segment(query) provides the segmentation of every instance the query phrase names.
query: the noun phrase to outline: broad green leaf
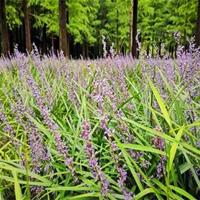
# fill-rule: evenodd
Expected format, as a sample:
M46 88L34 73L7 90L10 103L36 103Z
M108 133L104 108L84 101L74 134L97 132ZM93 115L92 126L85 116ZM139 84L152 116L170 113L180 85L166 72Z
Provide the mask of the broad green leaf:
M120 147L123 148L132 149L142 151L149 152L162 155L162 156L166 156L166 153L158 149L152 148L154 147L140 145L136 144L132 144L126 143L128 144L120 144Z
M18 180L17 173L14 171L12 171L12 172L14 179L14 184L15 196L16 200L22 200L23 198L20 185Z
M168 168L168 173L170 173L173 163L177 150L178 145L182 136L184 128L184 127L185 126L181 127L177 134L175 138L175 142L172 144L169 154L169 161L168 165L169 169Z
M166 121L170 127L171 129L172 125L171 120L168 112L166 108L166 106L164 102L164 101L160 95L158 91L151 80L149 78L149 84L157 101L161 110Z
M137 200L141 199L145 196L150 193L154 193L154 190L151 188L147 188L145 189L139 193L135 196L135 200Z
M196 200L196 198L195 198L190 194L181 188L174 186L170 185L170 188L181 195L189 199L190 200Z

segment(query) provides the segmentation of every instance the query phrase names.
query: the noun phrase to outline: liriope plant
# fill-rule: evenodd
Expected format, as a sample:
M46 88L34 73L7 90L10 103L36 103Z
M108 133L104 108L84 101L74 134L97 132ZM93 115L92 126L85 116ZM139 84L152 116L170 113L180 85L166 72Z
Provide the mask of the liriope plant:
M200 56L197 52L178 57L177 60L167 59L150 59L134 60L130 57L120 57L95 60L66 60L62 55L41 57L33 54L27 56L16 51L14 56L10 60L0 59L0 179L0 199L4 200L11 199L109 199L198 199L200 189L200 120L199 97L200 85L199 80L200 68L198 63Z

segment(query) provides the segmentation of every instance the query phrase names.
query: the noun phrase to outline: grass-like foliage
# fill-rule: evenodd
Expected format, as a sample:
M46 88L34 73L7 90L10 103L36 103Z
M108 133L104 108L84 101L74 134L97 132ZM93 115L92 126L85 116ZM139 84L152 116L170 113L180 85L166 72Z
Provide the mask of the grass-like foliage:
M41 57L36 52L26 56L16 51L14 56L9 59L0 59L0 196L0 200L51 199L55 200L108 199L137 199L180 200L185 199L196 200L200 195L200 89L200 55L198 50L191 49L186 53L179 52L177 59L146 59L134 60L130 57L119 57L95 60L66 60L62 55Z

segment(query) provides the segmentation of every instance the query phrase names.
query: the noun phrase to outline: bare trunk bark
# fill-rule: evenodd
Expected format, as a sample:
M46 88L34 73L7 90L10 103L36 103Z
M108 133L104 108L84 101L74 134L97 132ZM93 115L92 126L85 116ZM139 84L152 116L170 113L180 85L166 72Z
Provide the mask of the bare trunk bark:
M160 40L158 48L158 54L160 58L162 57L161 52L162 54L161 50L162 46L162 42Z
M119 14L118 9L116 15L117 15L116 26L116 36L117 34L116 40L116 44L117 54L118 56L120 52L119 45Z
M132 32L132 56L135 58L137 55L137 43L136 39L137 31L137 18L138 4L138 0L133 0L133 17Z
M45 54L47 53L47 36L46 31L47 27L46 29L46 23L43 27L42 33L43 31L42 40L43 40L42 43L42 53Z
M148 44L147 43L147 48L146 53L148 57L149 55L150 49L150 45Z
M59 0L59 26L60 30L59 30L60 32L59 37L60 35L59 40L59 49L63 51L64 55L67 57L69 57L69 51L68 36L66 27L67 21L67 13L66 4L65 0Z
M85 44L83 42L82 47L82 56L85 60L86 54Z
M8 56L10 51L10 47L9 40L8 30L6 22L6 15L5 0L0 0L0 28L2 35L2 53L6 56Z
M89 57L89 46L87 42L86 41L85 47L86 51L85 56L86 54L86 59L90 58Z
M132 49L132 7L130 10L130 16L129 29L129 53L131 53Z
M200 47L200 0L198 0L198 9L197 20L196 33L195 40L197 48L199 45Z
M30 53L32 49L31 37L30 22L29 16L30 14L30 7L29 9L27 0L23 0L22 3L24 15L24 19L25 35L25 46L26 50Z

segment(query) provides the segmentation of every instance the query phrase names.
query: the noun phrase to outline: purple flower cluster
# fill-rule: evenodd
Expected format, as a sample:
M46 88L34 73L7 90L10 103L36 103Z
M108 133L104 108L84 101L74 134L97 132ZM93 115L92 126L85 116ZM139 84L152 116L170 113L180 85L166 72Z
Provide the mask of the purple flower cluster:
M56 145L57 151L64 157L64 161L65 165L69 168L75 181L75 183L78 179L75 172L75 166L74 168L73 158L71 158L68 152L68 148L67 147L62 140L61 136L59 132L59 128L57 124L52 120L50 115L50 111L46 105L45 104L40 94L38 85L36 83L30 74L27 78L27 82L32 92L33 96L35 99L36 103L40 110L44 122L52 133L53 133Z
M23 103L19 96L18 99L15 105L12 105L12 111L16 118L16 120L23 128L27 134L30 147L31 151L32 167L32 171L39 174L40 173L42 172L42 167L44 166L44 162L50 162L50 157L49 153L44 145L44 143L41 134L38 130L34 123L29 120L26 116L26 113L32 116L34 116L34 114L31 109L26 107ZM49 173L49 171L44 171L46 172L44 173ZM50 167L45 167L46 170Z
M34 117L34 113L31 109L30 107L25 106L20 96L16 94L18 92L14 91L15 95L16 103L12 104L11 105L11 109L14 116L18 124L21 125L27 135L30 148L31 164L31 168L32 172L39 174L47 174L51 173L50 154L46 147L45 147L41 133L39 132L37 128L34 124L26 115L27 114L33 117ZM43 192L44 188L41 186L31 186L32 197L33 196L34 197L39 193ZM23 159L22 163L24 167L25 165L25 161Z
M99 181L100 181L102 187L101 190L102 195L106 195L107 192L108 194L109 188L109 183L107 179L101 169L98 163L98 159L97 159L95 154L95 150L93 147L91 139L90 128L90 124L86 121L84 121L82 126L82 130L81 137L83 138L85 145L85 152L89 161L89 166L94 177L96 179Z
M104 131L104 133L105 137L110 144L111 150L111 155L114 161L118 174L118 184L121 189L122 192L124 196L125 200L129 200L132 199L132 192L127 191L126 187L125 189L125 184L127 177L127 173L124 168L120 163L120 157L119 150L114 140L113 141L112 131L108 126L108 118L106 115L101 121L101 127Z
M45 94L46 98L44 99L48 101L45 102L47 103L49 107L52 107L53 101L53 96L51 88L47 80L47 77L45 75L45 70L43 66L43 63L42 63L40 54L35 44L33 44L33 49L31 53L31 58L32 56L33 63L36 68L39 75L40 81L44 86Z
M162 178L165 174L165 168L166 160L166 156L161 156L161 157L157 166L156 170L156 174L157 178ZM152 139L152 143L155 147L156 148L162 151L165 149L165 143L164 139L160 138L162 137L157 136ZM158 131L162 130L158 127L154 128Z
M17 141L16 134L15 130L13 129L9 122L5 113L3 105L2 105L0 101L0 120L3 124L4 126L3 128L4 132L8 133L11 140L11 142L15 147L17 151L19 147L19 142Z
M143 155L143 153L138 151L130 150L130 154L133 159L137 161L138 159L139 161L139 157L140 159Z
M145 105L150 105L160 111L158 103L154 101L153 94L148 83L149 78L151 79L168 106L170 106L174 120L180 124L185 123L193 127L188 130L194 137L190 137L186 130L184 134L185 142L197 149L200 149L199 128L195 126L199 116L198 109L199 94L200 50L196 51L191 43L190 50L183 50L178 46L177 59L173 60L166 57L162 58L151 58L135 60L128 56L115 56L111 48L112 57L94 60L71 60L64 57L63 53L41 56L37 49L27 56L16 51L12 60L0 58L0 73L8 73L3 79L2 90L6 99L0 107L0 116L1 128L4 132L2 139L10 139L9 149L12 144L16 150L21 153L20 157L24 167L28 163L22 151L18 151L20 143L27 136L30 149L31 171L42 176L52 172L51 157L57 162L57 156L52 157L45 143L49 140L33 122L33 118L38 119L52 134L58 154L64 161L63 165L66 166L75 181L81 181L83 177L77 173L78 166L74 161L64 137L58 124L52 116L52 110L59 114L61 119L68 122L62 125L71 130L85 111L78 113L82 100L86 100L87 110L91 120L95 123L99 120L100 126L98 140L103 131L103 138L100 138L102 147L100 153L96 153L95 145L92 140L89 120L82 123L81 137L84 142L84 152L88 168L100 189L104 199L116 188L122 195L122 199L129 200L135 197L129 188L134 187L133 191L137 192L139 188L133 186L134 182L132 176L129 177L129 169L115 139L118 138L122 144L140 144L141 140L135 137L139 128L132 127L125 118L134 120L142 124L148 124L148 119L152 118L148 113L152 109ZM166 171L166 156L154 157L153 153L128 149L127 152L145 174L153 173L149 178L154 177L163 182ZM154 136L150 143L155 148L165 152L166 144L162 137ZM34 186L30 188L32 194L40 193L46 188ZM13 95L11 87L16 79L15 88L23 98ZM64 184L68 184L61 178L65 176L55 173L55 180ZM198 162L194 159L192 163L198 177L199 173ZM108 174L118 185L111 185L112 183L106 174L108 168L112 170ZM104 171L102 161L98 155L102 156L108 163ZM145 187L146 183L141 173L136 174ZM16 78L6 86L9 81L7 76ZM180 113L175 111L179 102L180 99ZM171 92L177 93L176 98L172 100ZM152 164L152 168L148 168L156 159L156 165ZM97 110L97 116L91 112ZM162 131L157 126L156 131ZM73 150L77 149L76 142ZM64 100L66 93L68 98ZM32 177L30 181L36 181ZM72 195L79 193L74 191Z
M133 196L132 198L133 195L132 192L127 191L125 187L124 187L126 179L127 179L127 173L123 167L117 167L117 172L118 170L119 176L118 183L121 189L124 196L124 199L127 200L132 200Z
M166 157L164 156L163 155L160 159L160 160L156 168L156 174L157 178L160 178L158 179L162 178L165 174L165 169L166 161Z
M115 94L114 88L113 87L109 82L109 80L105 77L104 76L101 80L100 77L94 81L93 87L93 91L91 95L91 98L96 104L97 102L98 112L101 117L105 111L106 110L110 109L111 113L113 111L115 112L117 108L117 98Z
M163 139L158 136L156 138L155 136L152 140L153 145L158 149L160 150L164 150L165 146L165 143Z
M65 78L67 90L68 97L72 104L78 107L80 106L79 103L79 102L76 95L77 95L76 93L78 89L78 87L75 83L74 85L75 78L73 74L67 73L66 72L66 76Z

